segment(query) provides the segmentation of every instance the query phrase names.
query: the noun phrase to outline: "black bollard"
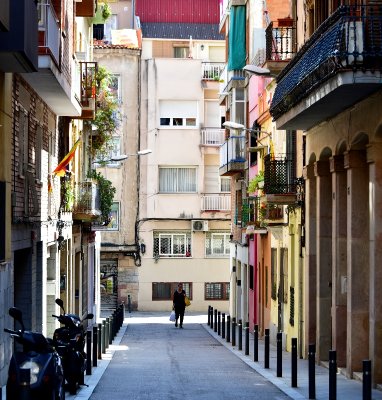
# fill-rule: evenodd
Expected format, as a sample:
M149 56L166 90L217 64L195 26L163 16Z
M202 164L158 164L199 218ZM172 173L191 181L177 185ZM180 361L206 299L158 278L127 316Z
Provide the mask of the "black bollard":
M371 360L363 360L363 383L362 381L363 389L363 400L371 400L372 398L372 386L371 365Z
M233 317L232 320L232 345L233 347L236 346L236 318Z
M113 333L113 322L114 318L113 317L113 313L109 318L109 345L111 345L114 338Z
M132 296L128 295L128 312L131 313L132 309L131 297Z
M94 326L93 327L93 352L92 356L93 360L93 367L97 367L98 351L98 326L96 325Z
M227 328L226 341L229 342L230 342L231 338L230 337L230 330L231 326L230 315L227 315Z
M87 351L86 358L86 375L91 375L92 373L92 362L91 358L92 354L92 334L91 330L87 330L86 335L86 353Z
M265 369L269 369L269 364L270 348L270 344L269 329L265 329L264 340L264 367Z
M98 359L102 359L102 324L100 323L98 323L98 343L97 347L98 353Z
M336 351L334 350L330 350L329 353L329 400L336 400L337 396L337 381L336 383L337 375L337 368L336 355Z
M280 332L278 332L276 337L277 351L277 366L276 370L277 370L276 376L278 377L282 377L282 333Z
M316 397L316 393L315 372L315 344L309 344L308 352L309 368L309 399L315 399Z
M221 313L219 310L218 315L218 327L217 331L219 336L221 335Z
M238 350L242 351L242 320L240 319L238 323Z
M109 325L109 317L106 318L105 329L105 348L108 349L109 345L109 334L110 330Z
M212 306L210 311L211 313L210 328L213 329L213 318L214 310Z
M225 317L225 313L222 313L222 339L225 339L225 322L226 324Z
M291 341L291 387L297 387L297 338L292 338Z
M249 355L249 322L246 322L245 327L245 355Z
M214 332L217 332L217 309L215 309L214 312Z
M256 324L254 328L254 361L257 362L258 362L258 325Z
M28 400L31 398L30 395L30 369L28 368L26 369L19 369L20 384L19 393L18 399L23 400Z
M102 321L101 332L102 342L101 346L102 354L105 354L106 350L106 321L104 320Z
M208 321L207 325L210 326L210 312L211 306L208 306Z

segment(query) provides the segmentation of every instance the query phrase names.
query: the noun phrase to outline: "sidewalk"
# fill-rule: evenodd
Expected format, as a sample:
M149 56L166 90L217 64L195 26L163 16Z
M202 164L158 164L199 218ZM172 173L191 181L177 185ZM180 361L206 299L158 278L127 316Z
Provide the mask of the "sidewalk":
M245 337L243 333L242 351L238 351L238 337L236 337L236 346L234 347L210 328L207 324L207 315L200 315L200 323L207 332L230 351L244 362L291 398L297 400L304 399L308 399L308 360L297 359L298 369L297 388L291 388L291 353L283 351L282 377L276 377L276 347L270 344L270 356L269 369L264 369L264 341L259 339L259 361L254 363L253 359L254 339L250 333L249 356L244 355L245 349ZM98 365L92 369L92 375L84 377L86 386L81 387L77 394L73 396L66 394L66 400L88 400L109 364L113 357L115 351L122 350L121 341L125 333L129 323L139 323L139 319L143 321L148 317L161 317L168 316L164 313L146 313L135 312L126 315L123 325L119 331L112 344L102 356L102 360L98 360ZM362 383L355 380L350 380L341 374L337 374L337 400L362 400ZM316 400L328 400L329 385L328 369L324 367L316 365ZM372 400L382 400L382 391L373 390L372 395ZM187 318L191 317L192 314L188 314Z
M254 338L252 334L249 335L249 355L245 356L245 335L243 329L242 351L238 351L238 338L236 332L236 346L234 347L219 335L205 323L203 326L212 336L249 366L281 390L290 397L297 400L309 398L308 365L308 360L297 359L297 388L291 388L291 353L283 350L282 359L282 377L276 377L276 371L277 355L276 346L270 345L270 352L269 369L264 369L264 340L258 340L258 362L253 362L254 346ZM356 380L347 379L344 375L337 373L337 400L362 400L362 383ZM327 400L329 397L329 370L316 364L315 368L316 386L316 400ZM372 390L372 400L382 400L382 391L376 390ZM230 340L232 340L232 331Z

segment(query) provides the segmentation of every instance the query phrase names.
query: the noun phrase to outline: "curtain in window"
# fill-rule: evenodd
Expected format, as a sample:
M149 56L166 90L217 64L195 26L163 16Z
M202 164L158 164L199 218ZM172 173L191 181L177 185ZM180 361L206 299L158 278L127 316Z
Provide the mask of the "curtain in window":
M186 192L196 192L196 168L160 168L159 187L160 192L165 193Z
M230 18L229 39L228 69L229 71L234 70L238 70L242 69L245 65L246 55L246 10L245 6L231 6Z

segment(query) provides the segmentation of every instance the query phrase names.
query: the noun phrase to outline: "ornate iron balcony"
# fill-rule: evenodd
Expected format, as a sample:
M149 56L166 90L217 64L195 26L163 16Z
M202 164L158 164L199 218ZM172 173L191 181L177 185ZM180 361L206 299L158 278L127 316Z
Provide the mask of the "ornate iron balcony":
M277 79L277 85L270 109L271 114L277 122L278 128L285 129L308 129L315 124L336 114L365 97L380 87L380 71L382 67L382 5L362 5L360 6L340 6L314 33L280 74ZM305 104L300 110L294 109L297 104ZM353 90L349 93L346 89L350 84ZM317 93L327 82L329 86ZM301 102L305 99L309 99L306 104ZM337 102L340 95L342 102ZM340 73L340 77L334 80ZM312 121L313 108L314 113Z

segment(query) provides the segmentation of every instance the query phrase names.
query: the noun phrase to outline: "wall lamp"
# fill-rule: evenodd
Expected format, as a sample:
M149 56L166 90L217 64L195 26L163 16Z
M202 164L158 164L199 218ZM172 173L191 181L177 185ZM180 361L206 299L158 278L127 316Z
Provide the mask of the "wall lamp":
M152 153L152 150L150 149L145 149L138 152L134 154L125 154L117 155L109 159L104 160L96 160L91 163L100 164L104 164L108 162L120 162L125 160L132 156L137 156L146 155Z

